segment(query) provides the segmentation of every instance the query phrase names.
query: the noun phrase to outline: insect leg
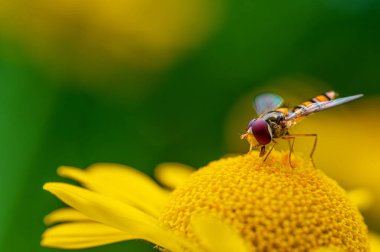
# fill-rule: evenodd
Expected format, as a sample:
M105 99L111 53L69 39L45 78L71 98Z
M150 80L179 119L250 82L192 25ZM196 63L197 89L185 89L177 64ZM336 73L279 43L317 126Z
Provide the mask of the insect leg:
M312 150L310 154L310 159L314 167L316 167L313 159L313 155L316 149L317 144L318 136L317 134L292 134L288 136L293 137L314 137L314 142Z
M274 144L273 144L271 148L265 157L263 162L265 162L272 151L274 147L277 143L276 141L272 140Z
M289 148L289 155L288 160L289 158L289 164L293 169L295 168L292 163L291 160L291 156L294 148L295 138L296 137L292 136L288 135L289 136L282 137L282 139L288 140Z
M264 155L266 151L265 145L263 145L260 150L260 152L259 157L265 156Z

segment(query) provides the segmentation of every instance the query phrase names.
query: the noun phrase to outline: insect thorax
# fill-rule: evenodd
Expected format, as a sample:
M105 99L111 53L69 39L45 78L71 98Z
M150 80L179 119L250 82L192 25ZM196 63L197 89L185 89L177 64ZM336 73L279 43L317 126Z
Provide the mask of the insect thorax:
M287 128L285 123L285 119L284 113L277 111L269 111L260 118L266 121L270 127L272 131L272 136L273 138L277 138L283 136L287 133Z

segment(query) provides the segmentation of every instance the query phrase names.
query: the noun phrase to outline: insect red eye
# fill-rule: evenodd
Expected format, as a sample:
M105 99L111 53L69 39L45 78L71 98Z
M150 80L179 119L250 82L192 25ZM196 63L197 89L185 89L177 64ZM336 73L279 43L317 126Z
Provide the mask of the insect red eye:
M265 145L270 143L272 139L272 136L270 130L266 121L262 119L258 119L253 122L252 123L252 128L253 134L256 139L260 144Z

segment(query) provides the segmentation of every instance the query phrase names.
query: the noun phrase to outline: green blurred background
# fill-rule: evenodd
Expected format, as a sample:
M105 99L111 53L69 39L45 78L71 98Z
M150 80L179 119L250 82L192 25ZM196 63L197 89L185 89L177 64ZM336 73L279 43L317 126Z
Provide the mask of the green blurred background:
M230 131L226 128L236 116L231 110L242 99L256 90L266 90L266 85L279 79L312 80L310 84L317 94L331 88L344 95L362 93L376 101L380 91L380 2L376 0L299 0L283 1L239 0L179 1L121 0L100 1L74 0L46 1L0 0L0 229L0 251L59 251L39 246L40 236L44 229L43 216L63 204L41 189L44 182L61 180L54 172L59 165L85 167L96 162L113 162L127 164L152 175L154 167L161 162L176 161L199 167L226 154L247 149L247 143L239 142L240 147L231 147L226 139L244 132L246 120L238 124L239 131ZM91 249L87 251L152 251L153 246L140 240ZM378 217L364 214L372 231L380 231ZM302 88L293 85L292 89L282 88L289 93L302 93ZM380 106L371 105L373 119L377 117ZM246 118L254 116L253 110L247 109ZM377 127L361 133L377 132ZM353 114L352 124L357 123ZM319 123L315 116L313 124ZM343 186L351 184L342 181Z

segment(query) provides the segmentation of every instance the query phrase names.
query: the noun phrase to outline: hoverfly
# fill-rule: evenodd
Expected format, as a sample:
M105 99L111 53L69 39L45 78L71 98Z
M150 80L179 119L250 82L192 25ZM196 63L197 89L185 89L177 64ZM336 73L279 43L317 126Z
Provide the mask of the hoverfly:
M264 162L277 143L275 139L283 139L288 140L290 149L289 156L289 162L292 168L291 157L296 136L297 137L314 137L314 143L313 148L310 154L310 158L313 164L313 155L316 148L317 140L317 134L290 134L289 129L293 126L301 121L305 116L327 109L361 98L364 95L360 94L341 98L337 98L337 93L333 91L329 91L315 97L291 109L284 107L280 107L283 103L283 98L278 95L270 93L261 94L255 97L253 105L259 118L253 119L249 122L245 133L241 135L241 139L246 139L250 145L250 152L253 147L260 147L260 157L266 153L266 146L271 143L274 143L264 159Z

